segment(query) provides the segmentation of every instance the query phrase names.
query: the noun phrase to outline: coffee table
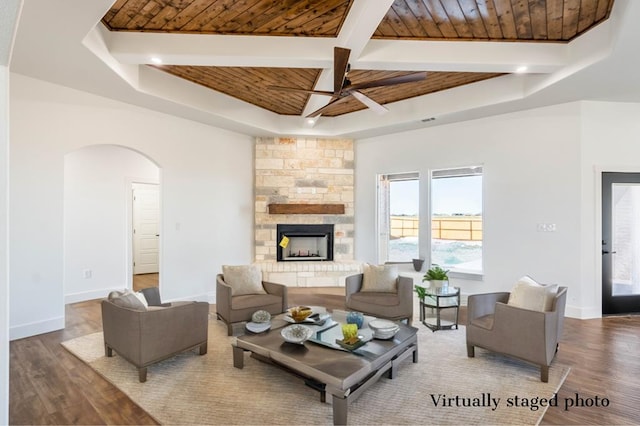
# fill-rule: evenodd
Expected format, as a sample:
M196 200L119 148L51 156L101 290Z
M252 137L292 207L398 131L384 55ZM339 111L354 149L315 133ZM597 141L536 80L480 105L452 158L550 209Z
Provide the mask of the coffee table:
M414 363L418 362L417 328L401 323L399 331L392 339L386 340L373 339L354 351L347 351L336 345L332 347L331 342L341 323L346 323L346 311L333 311L330 319L337 324L331 328L332 322L327 323L325 329L321 326L311 340L301 344L286 343L280 333L282 327L290 324L282 320L282 316L272 319L272 329L264 333L238 336L233 347L233 357L234 367L242 369L244 365L244 352L251 352L253 357L273 364L304 379L306 384L319 391L321 402L326 402L326 394L331 395L332 399L334 424L347 424L347 406L357 398L372 384L385 374L391 379L395 378L400 363L411 356ZM365 317L361 333L370 335L367 322L373 317Z

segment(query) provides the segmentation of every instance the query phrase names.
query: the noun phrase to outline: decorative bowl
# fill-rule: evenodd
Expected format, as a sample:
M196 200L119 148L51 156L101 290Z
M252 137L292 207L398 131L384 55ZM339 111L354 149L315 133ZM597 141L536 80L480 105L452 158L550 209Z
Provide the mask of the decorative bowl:
M362 328L364 320L364 314L360 312L351 311L347 313L346 320L348 324L356 324L358 328L358 329Z
M265 323L270 321L271 319L271 314L267 311L263 310L259 310L255 312L254 312L252 316L252 322L257 323Z
M390 339L397 333L400 328L398 324L388 320L380 319L376 319L369 322L369 326L373 333L373 337L377 339Z
M288 326L281 330L281 334L286 342L298 344L302 344L313 335L313 330L306 326L298 324L294 324L289 326Z
M299 306L290 309L289 314L296 322L301 322L303 321L312 314L312 312L311 308L304 306Z

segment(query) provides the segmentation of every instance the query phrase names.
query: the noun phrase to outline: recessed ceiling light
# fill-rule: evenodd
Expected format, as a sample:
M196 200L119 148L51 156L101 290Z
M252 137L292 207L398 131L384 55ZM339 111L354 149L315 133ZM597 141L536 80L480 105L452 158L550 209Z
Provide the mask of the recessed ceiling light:
M315 119L313 118L308 118L307 121L308 124L313 124L315 123Z
M151 57L151 62L155 64L162 64L162 62L163 62L161 58L157 57Z
M523 73L527 71L528 67L526 66L521 66L516 69L516 73Z

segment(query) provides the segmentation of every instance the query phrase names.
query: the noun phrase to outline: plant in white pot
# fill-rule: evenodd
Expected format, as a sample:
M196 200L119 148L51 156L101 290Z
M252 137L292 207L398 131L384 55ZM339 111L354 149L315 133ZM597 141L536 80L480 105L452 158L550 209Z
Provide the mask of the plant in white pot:
M429 281L432 287L437 288L439 287L447 289L448 285L448 274L449 270L446 270L436 264L431 265L433 266L425 273L422 282Z

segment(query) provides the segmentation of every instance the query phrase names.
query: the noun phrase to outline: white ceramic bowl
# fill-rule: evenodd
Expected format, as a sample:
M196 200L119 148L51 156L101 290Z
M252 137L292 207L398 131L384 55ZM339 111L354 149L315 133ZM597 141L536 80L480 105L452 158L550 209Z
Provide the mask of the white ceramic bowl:
M397 333L400 328L398 324L388 320L380 319L376 319L369 322L369 327L373 332L373 337L377 339L390 339Z
M281 330L281 334L285 341L290 343L301 344L308 339L313 335L313 330L306 326L299 324L295 324L288 326Z

